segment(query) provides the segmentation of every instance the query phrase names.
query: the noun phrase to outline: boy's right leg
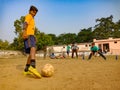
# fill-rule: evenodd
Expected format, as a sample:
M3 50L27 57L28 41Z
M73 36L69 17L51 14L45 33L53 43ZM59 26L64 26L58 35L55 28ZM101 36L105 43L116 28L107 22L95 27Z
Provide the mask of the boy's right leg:
M88 60L90 60L92 56L92 52L91 52L88 58Z
M78 59L78 51L76 49L75 54L76 52L76 56Z
M24 75L33 75L29 70L31 58L30 59L30 55L29 54L27 61L24 71Z

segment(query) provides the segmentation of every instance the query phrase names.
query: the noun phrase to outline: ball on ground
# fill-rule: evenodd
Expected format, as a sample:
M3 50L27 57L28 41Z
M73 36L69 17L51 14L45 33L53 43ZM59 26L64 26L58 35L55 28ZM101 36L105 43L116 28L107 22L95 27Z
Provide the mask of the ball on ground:
M54 69L53 65L49 64L46 64L42 67L41 72L42 76L47 77L51 77L54 73Z

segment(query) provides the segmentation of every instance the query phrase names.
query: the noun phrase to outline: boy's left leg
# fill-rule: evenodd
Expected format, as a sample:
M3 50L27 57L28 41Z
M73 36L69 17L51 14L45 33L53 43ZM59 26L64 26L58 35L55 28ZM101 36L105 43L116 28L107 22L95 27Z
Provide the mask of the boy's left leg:
M31 47L30 53L31 61L30 66L28 70L36 76L36 77L41 78L41 77L40 73L36 70L36 63L35 58L36 48L35 47Z
M76 49L75 54L76 52L76 56L78 59L78 51Z
M106 58L102 53L98 51L98 54L104 58L105 61L106 59Z
M31 47L30 53L31 59L31 61L30 65L34 68L36 68L36 63L35 58L36 48L35 47Z
M74 50L72 50L72 59L74 56Z

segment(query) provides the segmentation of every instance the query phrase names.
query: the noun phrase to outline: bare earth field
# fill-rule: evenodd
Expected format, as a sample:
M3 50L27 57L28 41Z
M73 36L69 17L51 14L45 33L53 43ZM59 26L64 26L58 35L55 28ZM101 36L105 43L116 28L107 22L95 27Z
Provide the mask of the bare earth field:
M13 57L9 56L11 57L1 57L0 60L0 90L120 90L120 58L117 60L115 60L115 58L111 56L107 56L107 60L106 61L104 60L100 57L91 57L93 58L89 61L80 59L82 58L75 59L77 58L71 59L72 58L62 59L51 59L47 58L45 59L38 57L37 58L37 70L40 72L41 69L44 64L49 63L53 65L55 69L55 72L53 76L48 78L44 77L43 77L40 79L35 78L32 76L24 76L23 73L24 67L26 62L26 58L25 56L21 56Z

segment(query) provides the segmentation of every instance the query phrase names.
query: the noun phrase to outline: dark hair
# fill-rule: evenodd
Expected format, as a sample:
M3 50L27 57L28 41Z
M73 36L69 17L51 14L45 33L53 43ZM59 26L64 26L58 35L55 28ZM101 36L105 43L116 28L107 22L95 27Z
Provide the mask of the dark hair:
M92 41L92 45L95 45L94 41L93 43Z
M29 12L30 11L34 11L38 12L38 9L34 6L30 6Z

